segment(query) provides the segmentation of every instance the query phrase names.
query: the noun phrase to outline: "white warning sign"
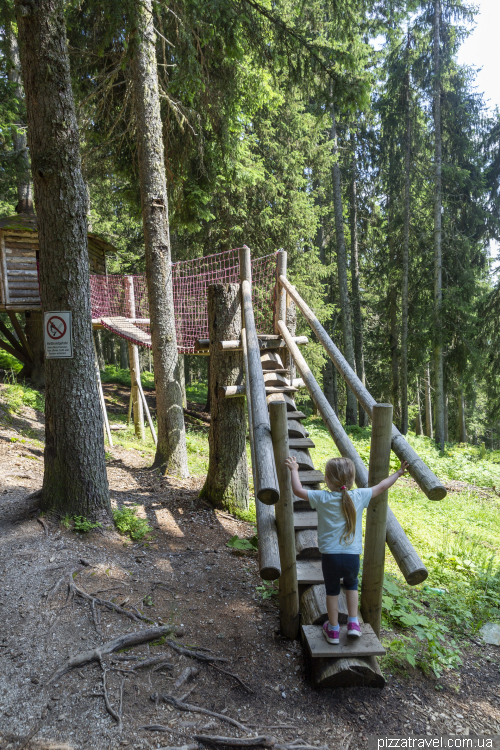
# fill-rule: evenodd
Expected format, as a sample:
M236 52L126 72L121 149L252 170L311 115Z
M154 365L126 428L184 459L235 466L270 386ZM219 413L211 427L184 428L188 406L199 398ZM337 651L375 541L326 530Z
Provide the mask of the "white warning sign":
M45 356L48 358L73 358L72 337L72 312L46 312L44 315L44 334Z

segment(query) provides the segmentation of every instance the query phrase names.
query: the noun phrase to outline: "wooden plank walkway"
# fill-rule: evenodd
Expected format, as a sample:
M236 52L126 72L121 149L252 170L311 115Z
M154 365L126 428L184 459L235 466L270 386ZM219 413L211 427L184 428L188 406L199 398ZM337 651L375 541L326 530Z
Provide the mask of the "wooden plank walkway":
M318 524L318 519L317 512L313 510L309 511L304 511L294 512L294 526L295 530L308 529L316 529Z
M297 580L299 584L307 584L309 585L320 584L324 582L321 564L321 560L313 559L308 560L297 560L296 566L297 570Z
M299 478L302 484L314 484L324 482L325 480L324 474L318 470L310 470L308 471L299 471Z

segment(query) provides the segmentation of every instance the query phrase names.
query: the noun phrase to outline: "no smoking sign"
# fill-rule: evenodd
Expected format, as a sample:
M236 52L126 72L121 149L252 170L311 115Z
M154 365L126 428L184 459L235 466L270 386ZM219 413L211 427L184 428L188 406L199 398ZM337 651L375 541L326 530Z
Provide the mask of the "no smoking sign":
M72 312L44 312L44 336L45 356L48 358L73 358L72 341Z

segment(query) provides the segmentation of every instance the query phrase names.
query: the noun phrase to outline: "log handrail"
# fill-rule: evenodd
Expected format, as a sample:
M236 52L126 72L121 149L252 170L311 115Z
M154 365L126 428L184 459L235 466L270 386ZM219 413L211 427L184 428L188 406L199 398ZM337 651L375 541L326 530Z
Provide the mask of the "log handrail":
M254 445L256 496L262 502L268 505L273 505L279 500L279 488L274 458L264 379L260 357L260 348L255 323L251 293L251 269L250 252L248 248L241 248L240 253L240 269L242 304L247 355L247 365L246 382L251 395L252 428Z
M256 486L255 475L255 454L252 415L251 390L248 388L246 393L247 401L248 419L252 472L254 487L258 541L259 573L263 580L277 580L281 575L281 566L274 506L266 505L259 500L255 493ZM243 356L245 380L248 383L248 360L245 329L243 327L242 332Z
M355 394L358 401L371 418L373 405L377 403L359 379L310 308L297 291L282 274L279 278L280 282L297 305L347 384ZM442 500L447 494L446 489L430 469L393 424L391 443L392 449L401 461L407 461L409 465L409 472L430 500Z
M347 434L344 430L337 416L324 395L300 351L295 345L285 325L279 320L279 327L302 378L328 429L341 455L350 458L355 465L356 483L358 487L368 487L368 471ZM388 507L386 541L392 554L409 585L415 585L428 578L428 572L392 511Z

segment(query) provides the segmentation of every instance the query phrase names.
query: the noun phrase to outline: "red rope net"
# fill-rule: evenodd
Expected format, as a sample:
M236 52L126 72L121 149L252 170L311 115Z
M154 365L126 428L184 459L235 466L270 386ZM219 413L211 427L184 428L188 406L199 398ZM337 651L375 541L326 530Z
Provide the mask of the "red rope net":
M239 265L238 250L234 249L218 254L172 264L175 322L179 353L193 353L196 339L208 339L207 293L209 285L239 283ZM103 325L117 335L141 346L151 347L149 323L142 322L149 317L149 311L146 280L145 276L90 275L92 316L93 320L99 319ZM276 254L252 259L252 296L256 326L259 333L272 333L274 292L276 280Z

